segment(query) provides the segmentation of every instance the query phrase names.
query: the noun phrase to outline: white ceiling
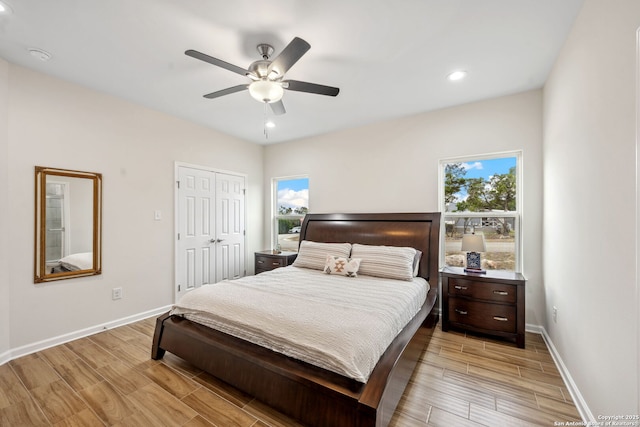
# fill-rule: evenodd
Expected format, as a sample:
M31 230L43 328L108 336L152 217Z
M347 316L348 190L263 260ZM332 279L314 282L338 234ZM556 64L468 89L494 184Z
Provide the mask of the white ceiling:
M547 76L584 0L264 0L0 0L9 5L13 13L0 16L0 56L8 61L199 123L245 140L263 144L291 140L541 87ZM250 81L245 77L183 55L186 49L194 49L244 68L259 57L255 46L260 43L273 44L276 56L297 35L311 44L311 49L288 71L286 78L340 87L341 91L336 98L286 90L283 100L288 113L275 117L276 126L266 140L263 130L264 108L245 91L210 100L201 95ZM452 83L445 76L457 68L469 71L466 80ZM29 47L48 51L53 57L46 63L28 54Z

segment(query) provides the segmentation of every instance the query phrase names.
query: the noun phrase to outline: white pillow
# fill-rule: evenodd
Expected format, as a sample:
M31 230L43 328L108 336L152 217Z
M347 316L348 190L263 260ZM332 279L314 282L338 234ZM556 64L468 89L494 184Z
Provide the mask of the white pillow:
M416 252L413 263L413 276L416 277L418 276L421 258L422 257L422 253L421 251L416 249Z
M415 248L405 247L380 246L353 244L352 248L351 257L361 259L359 271L360 274L378 277L409 281L413 279L414 275L414 261L416 254Z
M60 259L60 264L66 269L70 271L88 270L93 268L93 252L86 252L84 253L78 253L72 254Z
M324 270L327 255L330 255L348 258L351 250L351 243L326 243L307 241L302 241L300 245L298 255L292 266L320 270Z
M349 277L357 277L358 268L359 270L360 259L348 258L335 256L331 255L327 255L324 268L324 272L328 274L332 274L343 275Z

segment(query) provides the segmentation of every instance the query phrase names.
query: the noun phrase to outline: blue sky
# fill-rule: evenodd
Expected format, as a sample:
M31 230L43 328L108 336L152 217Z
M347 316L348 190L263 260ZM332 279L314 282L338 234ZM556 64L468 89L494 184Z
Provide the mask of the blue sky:
M309 207L308 178L300 178L298 179L279 180L277 186L278 207L281 206L296 208L297 207Z
M467 169L467 172L464 178L478 178L483 177L486 181L491 176L497 174L503 174L508 173L510 168L516 166L516 157L508 157L506 158L486 159L470 162L463 163Z
M298 178L300 179L282 180L278 181L278 186L277 191L279 192L282 190L287 189L295 191L308 190L308 178Z

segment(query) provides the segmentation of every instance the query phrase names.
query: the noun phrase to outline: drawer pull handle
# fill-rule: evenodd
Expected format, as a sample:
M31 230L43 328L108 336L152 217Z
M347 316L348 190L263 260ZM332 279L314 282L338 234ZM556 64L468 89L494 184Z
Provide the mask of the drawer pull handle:
M500 316L494 316L493 319L497 321L501 321L504 322L508 321L508 318Z
M262 264L265 262L261 260L256 261L259 263L257 264Z
M497 295L501 295L505 296L509 294L508 293L507 291L502 291L494 290L493 293Z
M465 290L469 289L465 286L455 285L457 286L454 286L455 289L460 290Z
M457 309L455 309L455 312L462 315L467 315L468 313L468 312L463 310Z
M281 264L278 262L272 262L273 267L274 266L277 266Z

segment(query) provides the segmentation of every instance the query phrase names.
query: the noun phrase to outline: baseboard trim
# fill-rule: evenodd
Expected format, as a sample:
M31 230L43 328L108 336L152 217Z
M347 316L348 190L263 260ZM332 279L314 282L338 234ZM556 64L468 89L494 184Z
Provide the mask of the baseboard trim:
M527 325L527 331L533 332L541 334L546 344L562 378L565 383L573 401L585 425L598 425L598 423L573 379L551 339L544 327L535 325Z
M6 363L11 360L10 355L11 355L11 351L10 350L0 354L0 366Z
M525 327L525 331L538 334L543 335L543 329L541 326L532 324L526 324Z
M0 355L0 366L14 359L46 349L61 344L98 333L106 330L125 325L144 319L162 314L169 310L173 306L169 305L122 318L111 321L62 335L12 349Z

